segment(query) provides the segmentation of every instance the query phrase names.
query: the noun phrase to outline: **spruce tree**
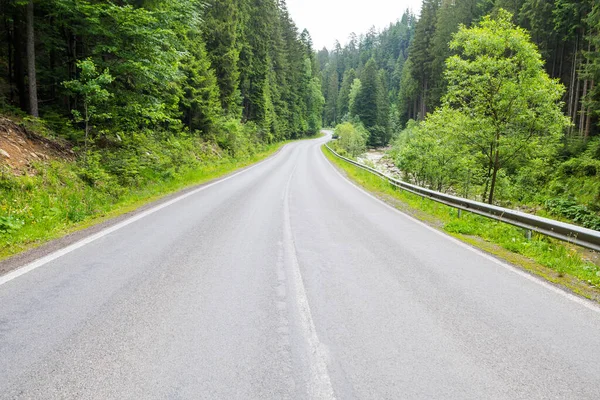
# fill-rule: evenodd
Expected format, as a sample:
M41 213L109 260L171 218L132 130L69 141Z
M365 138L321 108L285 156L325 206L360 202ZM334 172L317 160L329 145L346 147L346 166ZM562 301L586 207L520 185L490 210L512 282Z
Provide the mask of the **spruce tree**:
M238 38L240 31L240 13L239 0L209 0L203 17L202 32L207 51L219 85L221 106L226 114L237 114L239 110L239 91L238 87L240 75L238 65L240 50L240 44Z
M369 144L374 146L384 144L385 140L385 128L379 125L381 121L381 112L379 109L381 105L381 91L382 89L377 67L375 60L372 57L366 64L361 77L361 88L354 102L353 107L352 114L358 117L365 127L369 132Z
M432 65L434 58L432 40L434 35L438 9L440 4L440 0L423 0L420 20L416 23L414 40L409 51L409 56L412 60L412 73L419 86L418 96L419 112L419 118L424 119L429 109L429 92L434 82L432 82Z
M349 104L351 88L352 84L356 78L356 74L355 69L351 68L344 73L344 75L341 87L339 91L337 102L337 114L339 119L342 119L348 116L349 110Z

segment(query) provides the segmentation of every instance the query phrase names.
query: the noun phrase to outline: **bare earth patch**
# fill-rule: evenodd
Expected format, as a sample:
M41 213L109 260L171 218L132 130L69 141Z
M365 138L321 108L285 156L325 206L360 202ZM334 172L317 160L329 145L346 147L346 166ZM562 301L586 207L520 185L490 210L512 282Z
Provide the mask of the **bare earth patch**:
M72 159L74 156L72 151L65 146L36 134L28 130L22 126L4 117L0 117L0 165L3 169L16 175L35 174L33 164L37 162L42 162L60 158L65 159Z

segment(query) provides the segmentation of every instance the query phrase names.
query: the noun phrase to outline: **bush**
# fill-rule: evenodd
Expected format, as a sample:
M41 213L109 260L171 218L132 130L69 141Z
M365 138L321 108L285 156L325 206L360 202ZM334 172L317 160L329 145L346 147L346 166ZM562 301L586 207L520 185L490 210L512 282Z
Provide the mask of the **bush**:
M583 205L579 204L574 199L555 198L547 201L546 204L546 208L554 214L568 218L574 222L590 229L600 230L600 216L596 214Z
M369 135L363 125L358 123L345 122L336 126L334 133L339 138L336 143L336 148L346 155L354 158L360 155L366 151L366 146Z

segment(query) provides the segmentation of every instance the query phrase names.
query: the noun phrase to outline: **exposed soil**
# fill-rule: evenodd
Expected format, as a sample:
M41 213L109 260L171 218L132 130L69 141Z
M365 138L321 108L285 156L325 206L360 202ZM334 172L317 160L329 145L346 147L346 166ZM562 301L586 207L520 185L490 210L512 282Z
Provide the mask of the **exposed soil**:
M54 141L48 139L34 133L24 127L5 117L0 117L0 168L16 175L35 174L35 170L33 164L54 159L72 159L74 156L73 152L67 147Z

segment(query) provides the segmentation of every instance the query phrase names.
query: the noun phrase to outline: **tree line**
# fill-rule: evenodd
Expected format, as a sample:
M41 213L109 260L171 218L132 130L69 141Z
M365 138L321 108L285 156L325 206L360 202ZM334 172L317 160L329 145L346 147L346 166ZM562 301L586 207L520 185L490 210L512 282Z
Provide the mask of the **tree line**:
M393 145L389 152L407 180L438 190L493 203L541 206L595 229L600 225L600 92L597 84L600 77L600 3L590 1L550 0L485 1L477 0L423 0L421 15L416 20L408 10L400 19L379 33L373 29L365 35L351 36L345 48L338 44L332 51L324 49L318 53L325 97L324 122L329 125L350 122L355 127L343 126L348 139L338 143L348 155L361 150L363 126L368 134L366 141L370 146ZM354 107L363 97L371 97L371 102Z
M322 84L325 97L324 122L330 125L341 121L348 112L346 96L343 92L345 79L361 79L366 73L366 67L370 58L374 61L381 80L379 91L385 91L385 100L376 107L388 110L390 124L388 129L399 131L409 119L424 120L427 115L441 105L447 86L444 76L446 59L457 53L448 45L461 24L470 27L478 23L485 15L495 15L501 8L512 14L512 22L528 31L543 57L544 68L550 77L559 79L566 89L563 99L565 113L572 122L567 132L570 137L590 137L599 135L600 95L598 81L600 74L600 5L592 0L423 0L420 15L418 19L408 11L396 22L380 32L373 29L361 36L351 35L343 48L338 42L332 50L322 49L318 54L322 72Z
M145 137L184 134L215 140L226 149L236 150L236 130L249 132L250 141L265 143L300 137L318 131L321 125L322 98L317 60L308 31L299 32L282 0L118 0L110 2L94 0L1 0L0 107L7 113L26 112L35 117L40 116L54 131L80 145L84 142L105 148L135 146Z

